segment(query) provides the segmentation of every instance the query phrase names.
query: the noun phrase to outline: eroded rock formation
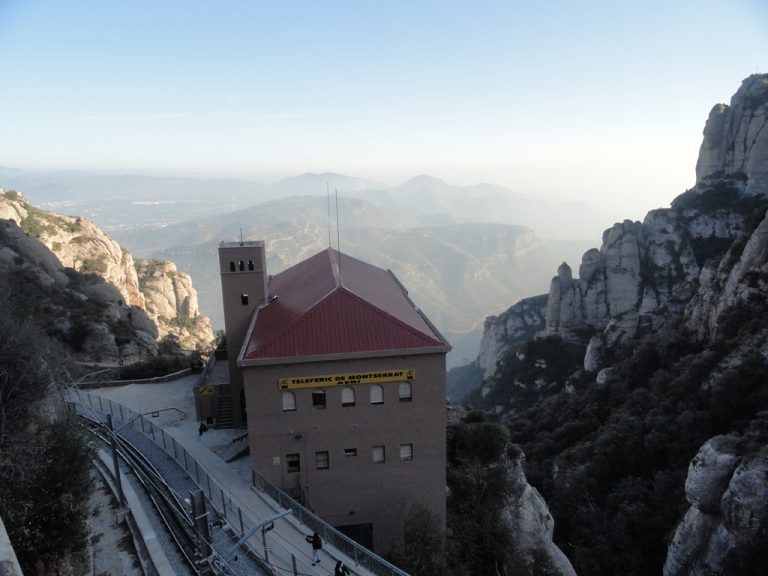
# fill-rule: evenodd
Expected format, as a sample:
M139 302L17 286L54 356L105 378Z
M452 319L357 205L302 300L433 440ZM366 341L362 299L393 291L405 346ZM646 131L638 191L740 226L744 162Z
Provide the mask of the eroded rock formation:
M485 319L483 335L476 364L482 369L484 378L489 377L495 370L498 362L506 351L517 343L522 343L544 328L546 296L538 296L522 300L498 316L491 316Z
M766 279L755 278L756 270L764 269L766 232L762 224L753 234L746 247L737 244L726 258L712 258L718 246L725 247L744 235L749 226L750 210L768 190L768 75L754 75L744 81L729 106L721 104L714 107L706 125L697 168L697 186L673 201L672 208L649 211L642 223L626 220L605 231L601 249L592 249L584 254L577 279L572 278L571 268L563 262L552 282L548 296L546 327L548 332L570 337L577 331L591 331L602 334L602 342L609 347L625 342L643 329L655 330L671 317L680 317L689 305L690 326L703 335L712 331L722 310L762 288L748 286ZM593 355L586 361L591 371L600 368Z
M691 506L676 531L664 567L664 576L698 576L729 573L728 563L738 560L745 550L759 546L768 528L768 447L741 457L737 440L728 436L718 436L706 442L690 465L685 487L686 497Z
M107 282L91 282L78 288L80 293L110 307L112 319L122 318L143 333L150 334L153 340L172 334L184 348L205 347L214 339L208 319L200 314L197 303L197 295L188 275L178 272L172 263L158 260L135 261L132 255L87 218L61 215L45 211L30 205L19 192L4 192L0 196L0 218L15 222L19 229L8 229L18 247L23 247L24 257L36 262L42 271L59 283L67 282L66 268L97 276ZM114 350L105 350L104 354L113 356Z
M505 456L503 462L510 489L501 511L501 519L509 528L513 536L513 547L512 556L533 573L551 573L566 576L575 576L575 572L570 562L560 549L553 543L554 521L544 500L538 491L527 482L523 468L524 455L520 454L516 456ZM521 569L519 573L528 573Z

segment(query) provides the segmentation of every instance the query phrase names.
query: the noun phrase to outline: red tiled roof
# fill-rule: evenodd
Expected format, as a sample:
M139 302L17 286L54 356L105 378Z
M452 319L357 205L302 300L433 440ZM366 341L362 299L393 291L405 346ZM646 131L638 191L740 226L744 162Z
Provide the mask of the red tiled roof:
M441 347L447 348L447 344L414 306L392 273L328 248L271 278L269 284L270 303L258 310L255 322L246 338L247 343L243 359L258 359Z

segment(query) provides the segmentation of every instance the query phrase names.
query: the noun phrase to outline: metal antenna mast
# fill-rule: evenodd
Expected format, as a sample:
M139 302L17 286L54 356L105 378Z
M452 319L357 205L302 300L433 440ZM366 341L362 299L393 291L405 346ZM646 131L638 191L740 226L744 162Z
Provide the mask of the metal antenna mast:
M339 219L338 196L338 191L339 190L335 189L336 218L337 224L337 247L339 255L339 264L338 262L339 270L339 274L340 282L343 283L343 278L341 268L341 261L340 238L340 226Z
M330 249L331 247L331 211L330 200L329 183L330 182L326 181L327 195L327 208L328 230L328 245Z

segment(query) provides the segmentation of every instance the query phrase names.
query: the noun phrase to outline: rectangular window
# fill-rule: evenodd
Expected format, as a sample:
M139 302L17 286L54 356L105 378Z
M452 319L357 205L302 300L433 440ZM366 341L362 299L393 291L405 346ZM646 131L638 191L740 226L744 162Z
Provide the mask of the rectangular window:
M244 305L248 305L249 299L248 294L241 294L241 304Z
M346 448L348 449L344 449L344 456L347 457L356 457L357 455L357 449L355 448Z
M326 394L324 390L316 390L312 392L312 402L314 408L325 409L326 407Z
M412 386L410 382L403 382L398 385L399 402L412 402Z
M319 451L315 453L316 459L316 467L319 471L319 469L329 469L329 451Z
M297 452L293 454L287 454L286 456L287 472L289 473L300 472L300 456Z
M408 461L413 460L413 444L400 444L400 461Z
M373 462L377 463L381 463L385 462L385 446L382 445L378 446L372 446L372 458Z

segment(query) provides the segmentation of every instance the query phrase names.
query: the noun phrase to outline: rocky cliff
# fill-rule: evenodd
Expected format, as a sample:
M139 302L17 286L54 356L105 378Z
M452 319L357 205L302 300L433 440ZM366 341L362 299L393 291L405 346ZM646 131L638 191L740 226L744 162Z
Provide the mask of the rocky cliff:
M507 336L519 325L521 305L488 320L477 364L483 366L486 379L469 397L472 403L504 419L529 458L529 479L545 493L564 534L559 542L580 573L653 573L663 568L666 575L756 574L768 559L766 516L768 411L768 232L768 74L747 77L731 101L714 107L705 127L694 187L673 200L670 207L649 212L642 222L624 221L604 231L602 245L583 254L577 273L564 261L551 282L536 340L523 346ZM674 512L683 496L684 467L700 446L699 454L691 461L684 496L691 507L683 518ZM553 364L564 357L568 346L581 347L581 354L552 372ZM754 428L757 440L747 449L739 438ZM661 542L678 526L668 552Z
M744 573L738 569L756 546L764 546L768 525L768 447L744 454L737 439L731 436L719 436L707 441L691 462L685 486L685 494L690 506L674 535L664 567L664 576L699 576L728 573Z
M19 192L5 192L0 195L0 220L14 221L28 239L24 241L18 238L18 232L11 233L17 241L22 243L36 261L52 262L48 268L55 268L54 274L62 275L61 270L69 268L84 274L91 274L103 279L106 283L94 283L89 289L93 297L133 312L143 334L152 334L153 339L160 339L172 334L184 348L198 348L208 346L213 339L208 319L200 314L197 304L197 297L189 276L179 272L171 262L134 260L133 256L86 218L60 215L33 207Z
M696 171L697 181L695 187L673 201L670 208L653 210L640 222L625 221L605 230L601 247L584 252L576 279L570 266L564 262L551 282L546 306L546 331L570 338L592 334L585 367L593 372L601 367L602 350L627 342L637 334L656 330L669 319L687 314L690 325L702 335L712 333L718 314L736 301L761 290L764 286L749 286L757 282L754 271L765 263L765 230L754 230L755 210L763 207L768 188L768 75L753 75L745 80L729 105L719 104L714 107L706 124ZM727 258L721 257L738 238L745 242L747 231L751 234L747 247L735 246ZM481 350L481 358L497 352L491 344ZM488 341L494 342L493 333L499 328L490 324Z
M535 574L550 573L562 576L575 576L576 572L565 555L553 542L554 520L544 500L538 491L527 482L523 468L524 455L508 450L508 454L504 457L502 462L509 485L509 491L501 509L501 518L514 536L512 544L513 548L512 555L518 562L522 562L526 567L516 566L517 572Z
M64 267L55 255L41 243L27 234L11 219L0 219L0 271L2 304L24 311L31 322L45 331L48 336L57 341L77 360L115 363L119 360L130 362L143 360L156 354L157 328L141 307L126 304L123 296L117 288L95 275L78 273L71 268Z
M496 370L498 362L507 351L526 341L542 330L545 325L545 314L547 299L546 295L542 295L524 299L512 306L505 312L497 316L490 316L485 319L483 335L476 363L483 372L483 377L488 378Z

